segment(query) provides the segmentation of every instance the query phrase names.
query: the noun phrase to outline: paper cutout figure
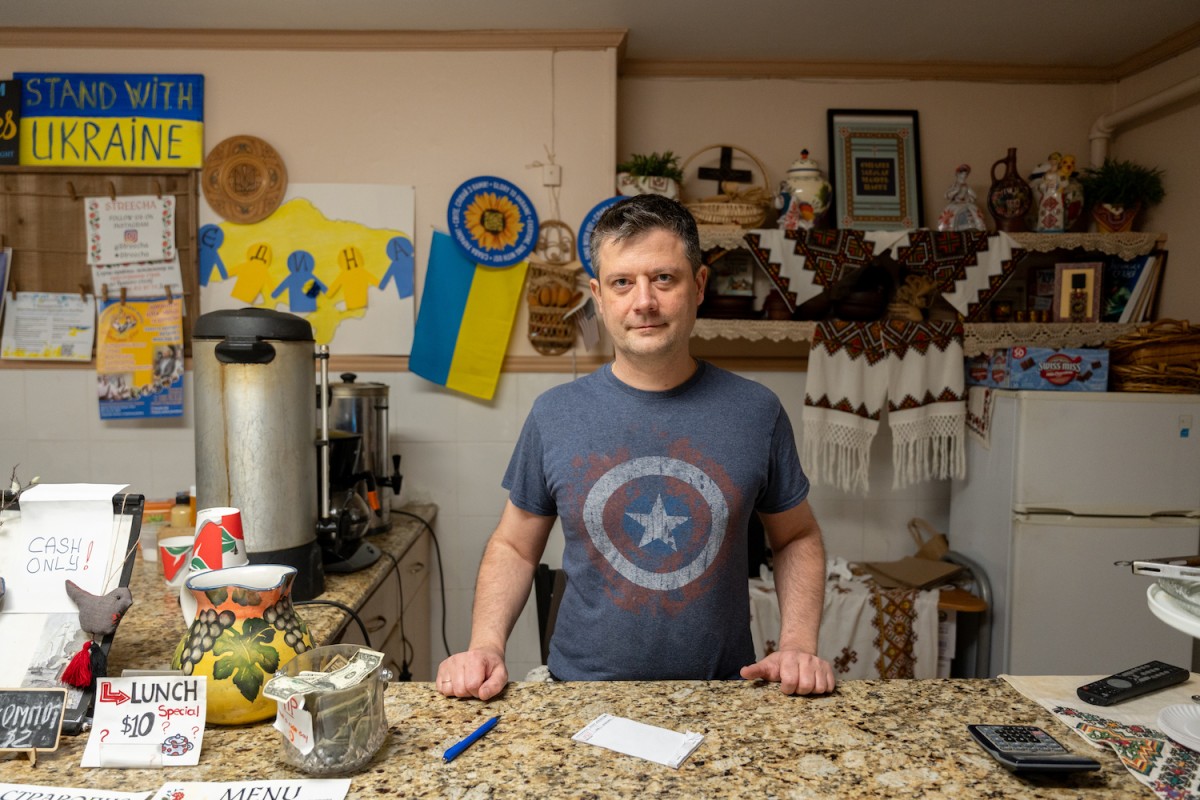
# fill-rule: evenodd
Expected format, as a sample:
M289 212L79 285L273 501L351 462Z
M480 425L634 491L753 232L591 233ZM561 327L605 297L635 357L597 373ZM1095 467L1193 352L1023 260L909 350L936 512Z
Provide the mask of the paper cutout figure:
M250 246L247 251L247 260L231 270L231 274L236 276L237 280L231 295L235 298L249 305L253 303L262 292L268 277L268 271L272 261L272 251L270 245L263 243L257 243Z
M287 263L290 275L280 283L270 296L275 299L286 290L290 309L293 313L310 313L316 311L317 307L316 297L320 294L326 292L328 288L314 273L315 262L311 254L306 251L298 250L289 255Z
M380 290L385 289L390 281L394 280L395 286L400 299L413 296L414 290L414 256L412 243L406 238L397 236L391 239L388 243L386 249L388 257L392 260L379 285Z
M361 250L354 246L346 246L339 251L337 258L341 271L327 290L328 295L336 295L341 289L346 310L361 309L367 307L368 287L378 285L378 279L365 268L365 259Z
M201 227L198 234L199 248L199 281L201 286L207 286L214 266L223 280L228 280L228 275L219 254L219 249L224 241L224 233L218 225L206 224Z

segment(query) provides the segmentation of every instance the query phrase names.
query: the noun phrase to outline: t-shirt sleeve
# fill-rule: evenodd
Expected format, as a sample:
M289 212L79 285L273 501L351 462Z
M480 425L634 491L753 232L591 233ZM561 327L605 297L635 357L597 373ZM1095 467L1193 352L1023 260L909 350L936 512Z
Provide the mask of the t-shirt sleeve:
M517 507L530 513L545 516L557 515L557 504L547 485L544 467L544 451L535 413L529 413L502 481L502 487L509 491L509 499Z
M798 505L805 500L809 492L810 484L800 464L793 429L786 411L780 405L772 435L766 487L756 506L756 510L769 514L783 512Z

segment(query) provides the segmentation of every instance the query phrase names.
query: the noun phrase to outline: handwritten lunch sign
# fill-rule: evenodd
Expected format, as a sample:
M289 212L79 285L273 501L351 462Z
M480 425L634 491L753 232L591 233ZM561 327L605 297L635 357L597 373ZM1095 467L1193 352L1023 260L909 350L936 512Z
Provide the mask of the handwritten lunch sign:
M203 76L182 74L129 74L33 72L13 74L22 84L19 142L20 165L107 167L122 166L200 168L203 160Z
M206 718L206 679L202 677L129 677L98 679L92 728L81 762L82 767L151 767L197 765L199 760Z
M0 689L0 751L13 750L37 750L54 751L58 747L66 699L66 689Z

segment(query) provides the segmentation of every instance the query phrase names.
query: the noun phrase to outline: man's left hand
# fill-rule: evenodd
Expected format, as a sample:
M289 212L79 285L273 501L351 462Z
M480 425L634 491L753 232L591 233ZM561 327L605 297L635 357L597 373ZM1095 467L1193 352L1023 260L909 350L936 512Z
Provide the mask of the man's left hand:
M742 678L749 680L759 679L779 683L782 693L790 695L826 694L833 691L836 682L830 663L813 654L798 650L781 650L772 653L754 664L742 668L740 672Z

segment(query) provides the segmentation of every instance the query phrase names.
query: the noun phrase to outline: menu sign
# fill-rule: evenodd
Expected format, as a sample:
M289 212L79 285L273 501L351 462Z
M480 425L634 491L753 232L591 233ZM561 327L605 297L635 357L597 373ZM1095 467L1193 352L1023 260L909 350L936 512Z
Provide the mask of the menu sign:
M21 95L21 80L0 80L0 165L15 165L19 163L19 126Z
M0 750L57 750L64 712L66 697L66 689L0 689Z

